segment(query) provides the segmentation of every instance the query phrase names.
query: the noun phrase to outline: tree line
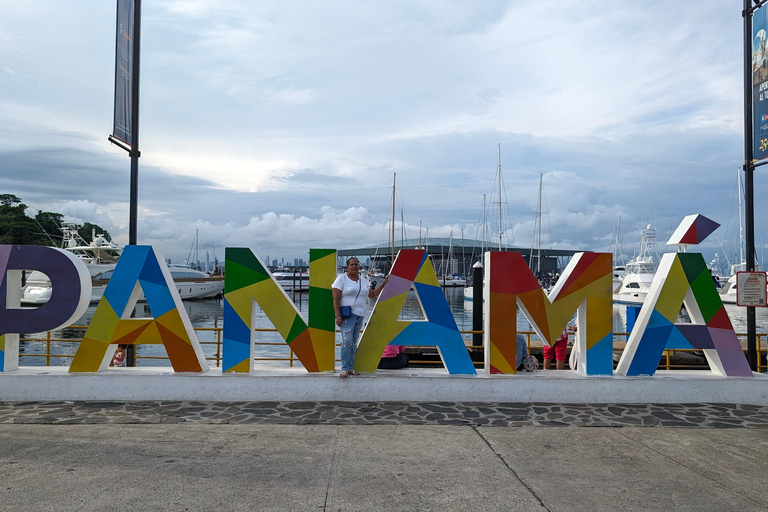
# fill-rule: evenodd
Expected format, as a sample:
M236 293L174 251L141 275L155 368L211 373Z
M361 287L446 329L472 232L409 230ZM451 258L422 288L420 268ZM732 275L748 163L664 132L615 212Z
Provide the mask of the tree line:
M39 210L35 217L29 217L26 213L28 206L24 204L20 198L12 194L0 194L0 245L13 245L11 244L61 246L63 237L63 233L61 228L64 218L63 214ZM88 222L77 226L78 234L89 244L92 240L92 235L94 228L98 234L102 234L105 239L111 240L109 233L97 225Z

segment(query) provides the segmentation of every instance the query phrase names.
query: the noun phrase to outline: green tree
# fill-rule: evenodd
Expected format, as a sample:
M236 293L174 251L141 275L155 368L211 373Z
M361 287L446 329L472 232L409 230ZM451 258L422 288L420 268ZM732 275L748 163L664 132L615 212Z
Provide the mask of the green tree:
M0 243L5 244L32 244L36 243L36 226L34 220L28 217L25 213L27 206L16 196L12 194L0 194Z
M82 226L78 228L78 234L85 240L90 243L93 238L93 232L95 231L96 235L102 235L106 240L111 241L111 237L109 233L98 225L89 222L85 222Z
M0 194L0 204L4 206L11 206L21 203L21 199L16 196L12 194Z
M39 211L33 219L26 214L27 207L20 198L12 194L0 194L0 244L5 245L21 244L30 245L46 245L61 246L63 235L61 228L64 221L64 215L56 212ZM94 229L97 234L101 234L106 239L112 241L109 233L99 226L86 221L82 226L77 226L78 233L89 244L92 240L92 233Z
M43 238L49 242L45 245L53 245L60 246L62 241L63 235L61 228L63 221L63 215L59 213L51 212L38 211L35 217L35 221L38 228L37 233L40 238Z

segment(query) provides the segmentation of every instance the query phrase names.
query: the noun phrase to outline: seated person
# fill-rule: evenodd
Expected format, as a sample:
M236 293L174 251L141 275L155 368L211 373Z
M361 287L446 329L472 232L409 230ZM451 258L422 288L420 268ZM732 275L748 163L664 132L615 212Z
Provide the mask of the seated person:
M111 361L110 366L125 367L126 365L127 345L123 344L119 344L117 348Z
M408 356L405 353L406 347L402 345L387 345L385 348L378 366L379 369L399 369L404 367L408 364L409 360Z
M517 371L520 371L524 369L523 358L529 354L525 335L518 333L516 335L516 355Z

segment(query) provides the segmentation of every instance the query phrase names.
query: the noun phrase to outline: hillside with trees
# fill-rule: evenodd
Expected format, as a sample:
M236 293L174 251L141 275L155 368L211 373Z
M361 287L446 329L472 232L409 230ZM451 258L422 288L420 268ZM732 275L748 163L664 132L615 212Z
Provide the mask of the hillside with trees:
M0 194L0 244L5 245L17 244L24 245L34 245L61 246L63 235L61 228L64 218L63 214L39 210L35 217L29 217L25 212L28 208L21 199L13 194ZM78 227L78 233L87 242L91 241L94 228L97 233L102 234L107 240L111 240L109 233L97 225L87 222Z

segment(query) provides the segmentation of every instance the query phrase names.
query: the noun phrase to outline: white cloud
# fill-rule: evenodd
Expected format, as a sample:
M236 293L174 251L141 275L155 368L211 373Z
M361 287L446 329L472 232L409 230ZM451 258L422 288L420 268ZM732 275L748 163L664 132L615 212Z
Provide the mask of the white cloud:
M398 172L409 232L417 233L420 219L433 237L475 233L483 194L490 194L496 163L496 143L501 142L511 220L509 230L519 246L530 244L539 173L543 172L552 246L603 249L619 216L629 228L651 219L663 231L687 214L699 211L721 222L728 215L733 168L741 163L741 9L716 0L623 2L609 7L601 0L514 1L258 2L168 0L145 4L142 29L140 203L139 236L176 260L187 251L196 228L208 246L244 245L299 258L314 244L348 247L379 242L386 221L392 173ZM5 191L48 204L92 205L94 218L78 217L101 225L126 242L128 156L105 141L111 127L114 68L114 4L91 0L70 4L1 1L0 46L5 60L0 75L0 183Z

